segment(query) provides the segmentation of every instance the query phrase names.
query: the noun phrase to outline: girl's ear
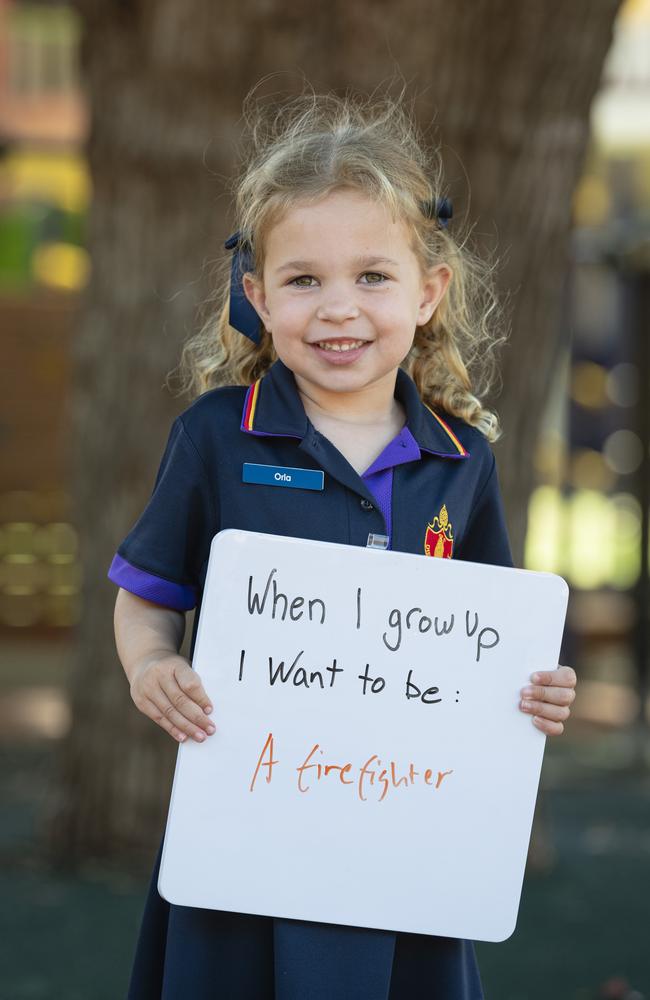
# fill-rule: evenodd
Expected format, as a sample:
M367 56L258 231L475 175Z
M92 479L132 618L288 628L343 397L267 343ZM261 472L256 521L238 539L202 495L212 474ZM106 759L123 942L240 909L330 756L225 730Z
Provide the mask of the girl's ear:
M446 292L453 273L450 267L445 264L439 264L428 270L423 277L421 288L421 294L416 325L421 326L427 323L431 318Z
M249 272L243 274L242 281L245 295L258 314L266 330L271 334L270 319L270 314L267 308L266 299L262 282L256 276Z

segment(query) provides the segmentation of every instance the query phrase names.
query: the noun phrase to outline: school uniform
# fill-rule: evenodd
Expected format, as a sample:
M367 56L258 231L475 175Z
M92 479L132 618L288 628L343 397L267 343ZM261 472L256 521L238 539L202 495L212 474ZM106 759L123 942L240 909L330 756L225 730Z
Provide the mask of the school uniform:
M233 528L362 546L383 535L391 549L431 556L513 566L494 456L484 435L461 420L424 405L411 378L398 369L395 394L406 414L406 425L361 477L307 418L291 371L278 359L265 376L249 387L226 387L205 392L174 420L148 505L119 547L107 574L116 584L146 599L183 611L197 607L190 647L190 659L194 649L211 540L220 529ZM199 1000L476 1000L483 996L471 941L215 911L167 904L156 891L162 843L152 873L130 984L129 1000L179 1000L187 995ZM305 487L294 488L295 470L300 470Z

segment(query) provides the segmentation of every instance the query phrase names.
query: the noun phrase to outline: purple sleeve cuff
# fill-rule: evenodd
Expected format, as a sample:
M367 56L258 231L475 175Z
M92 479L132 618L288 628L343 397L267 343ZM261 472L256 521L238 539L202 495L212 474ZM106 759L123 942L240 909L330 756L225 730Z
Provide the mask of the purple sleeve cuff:
M193 610L197 603L197 597L195 588L189 585L178 584L142 570L134 566L116 553L108 571L108 578L118 586L144 599L181 611Z

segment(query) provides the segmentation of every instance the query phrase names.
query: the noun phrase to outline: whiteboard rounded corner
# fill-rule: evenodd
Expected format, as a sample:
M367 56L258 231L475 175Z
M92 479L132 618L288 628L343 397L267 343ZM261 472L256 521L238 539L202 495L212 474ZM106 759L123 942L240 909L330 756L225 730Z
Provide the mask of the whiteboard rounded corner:
M221 544L223 540L230 536L237 536L242 534L242 530L237 528L224 528L217 532L212 538L211 547Z
M163 862L159 872L157 883L157 890L159 894L168 904L184 906L192 905L192 892L188 893L184 884L170 876L170 872L165 867Z
M564 598L568 601L570 594L570 587L567 581L560 574L556 574L558 580L561 581L561 592Z
M491 935L488 939L486 936L485 940L488 940L492 943L501 943L511 938L515 931L518 917L518 912L515 912L511 919L500 928L499 927L495 928L493 936Z
M176 903L173 891L168 888L166 882L166 871L162 868L160 869L157 884L157 890L160 896L169 903L172 904Z
M547 577L555 581L555 585L564 598L568 601L570 593L570 588L566 579L559 574L547 571L537 571L538 575Z

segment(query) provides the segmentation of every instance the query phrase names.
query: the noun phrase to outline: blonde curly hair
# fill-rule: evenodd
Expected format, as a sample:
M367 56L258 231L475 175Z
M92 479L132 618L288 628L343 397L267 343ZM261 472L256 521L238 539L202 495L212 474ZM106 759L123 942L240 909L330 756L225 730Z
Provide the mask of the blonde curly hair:
M455 223L453 235L423 208L443 198L443 169L439 146L427 150L412 111L405 106L404 91L397 97L306 93L269 106L256 98L253 89L244 101L244 118L251 146L233 187L237 228L251 244L257 277L263 275L266 234L296 203L314 202L339 189L355 189L380 202L407 224L413 237L413 249L424 269L444 262L453 270L449 286L430 321L416 329L412 347L402 366L413 378L423 401L475 426L492 442L501 434L497 415L480 403L498 377L495 349L506 340L504 311L497 297L493 279L495 264L468 248L469 231L462 238ZM218 277L213 295L204 304L207 314L199 330L184 345L178 369L182 391L194 397L214 387L235 384L247 385L267 372L276 357L270 333L264 329L258 345L229 325L230 254L217 263Z

